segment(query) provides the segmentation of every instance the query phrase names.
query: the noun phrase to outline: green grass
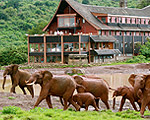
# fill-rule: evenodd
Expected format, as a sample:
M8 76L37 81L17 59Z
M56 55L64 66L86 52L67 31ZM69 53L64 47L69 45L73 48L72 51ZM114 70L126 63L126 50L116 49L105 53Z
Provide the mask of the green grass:
M128 119L137 120L142 120L141 116L140 118L140 114L141 113L130 110L119 112L115 113L110 110L103 110L98 112L96 111L86 111L88 112L82 111L78 112L74 111L71 109L64 111L61 109L54 109L38 108L32 109L28 111L21 110L19 107L9 106L8 107L4 107L2 111L1 109L0 120L11 120L9 119L18 120L130 120ZM150 113L146 111L146 115L150 115Z
M10 97L12 96L9 97L7 98L13 100L17 98L14 97Z

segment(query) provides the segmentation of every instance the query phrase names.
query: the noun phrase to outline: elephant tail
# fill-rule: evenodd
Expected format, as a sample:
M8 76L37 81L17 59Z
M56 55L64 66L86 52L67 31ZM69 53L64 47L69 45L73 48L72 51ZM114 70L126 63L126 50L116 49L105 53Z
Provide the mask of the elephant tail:
M5 88L4 85L5 87L6 77L7 76L4 76L4 80L2 86L3 90Z

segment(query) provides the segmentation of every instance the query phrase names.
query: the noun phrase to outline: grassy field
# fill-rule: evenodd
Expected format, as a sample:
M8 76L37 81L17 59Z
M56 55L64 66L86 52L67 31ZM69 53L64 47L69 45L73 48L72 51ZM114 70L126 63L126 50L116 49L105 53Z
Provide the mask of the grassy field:
M74 111L71 109L64 111L61 109L50 109L36 108L29 111L25 111L20 109L19 107L9 106L8 107L4 107L2 111L1 109L0 120L35 120L121 120L130 120L128 119L137 120L142 120L141 116L140 118L140 113L138 112L133 111L129 110L115 113L110 110L105 111L105 110L97 112L95 111L86 111L88 112L82 111L78 112ZM146 111L145 114L146 115L150 115L150 113Z

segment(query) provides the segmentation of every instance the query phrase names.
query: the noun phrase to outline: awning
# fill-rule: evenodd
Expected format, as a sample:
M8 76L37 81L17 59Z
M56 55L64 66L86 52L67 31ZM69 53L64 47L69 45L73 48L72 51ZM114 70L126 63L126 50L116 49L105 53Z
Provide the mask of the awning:
M102 35L104 36L97 35L94 35L90 36L91 40L90 38L91 42L116 42L117 40L115 37L111 36L106 36Z
M115 55L113 54L117 55L122 53L118 50L120 49L102 49L100 50L94 50L94 52L98 55Z

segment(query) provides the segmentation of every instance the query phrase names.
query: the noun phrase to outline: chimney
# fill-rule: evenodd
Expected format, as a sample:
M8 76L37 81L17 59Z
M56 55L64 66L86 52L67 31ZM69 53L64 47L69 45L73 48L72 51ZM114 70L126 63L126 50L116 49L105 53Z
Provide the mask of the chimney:
M120 0L120 7L127 8L127 0Z

